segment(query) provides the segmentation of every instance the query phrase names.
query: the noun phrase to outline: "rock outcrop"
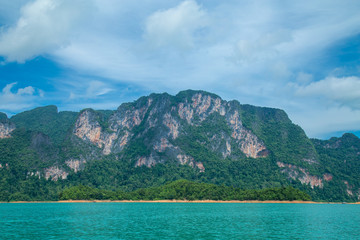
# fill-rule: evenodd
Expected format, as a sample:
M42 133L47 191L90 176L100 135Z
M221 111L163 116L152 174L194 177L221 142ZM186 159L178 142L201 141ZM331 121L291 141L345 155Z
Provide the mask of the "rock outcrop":
M15 125L9 122L9 121L6 116L2 118L4 119L0 119L0 139L7 138L11 137L11 132L15 130Z
M145 144L150 150L149 155L143 156L139 156L134 166L144 166L151 167L158 163L166 161L170 159L176 159L181 164L187 164L197 168L201 171L205 171L203 163L195 160L182 149L172 143L182 136L190 133L185 131L188 126L198 127L216 113L225 121L230 132L223 131L222 133L213 135L211 140L212 144L208 147L213 151L220 151L224 158L231 156L233 149L238 148L246 157L257 158L267 156L268 152L264 143L253 133L244 127L237 107L223 100L217 96L204 92L194 92L188 96L181 98L181 92L178 96L174 97L167 94L155 94L142 98L131 104L123 104L107 119L102 119L100 115L96 111L89 109L83 110L78 117L73 130L73 134L84 141L90 143L100 149L105 156L111 153L121 153L125 148L129 144L136 139L141 138L147 139ZM153 132L150 138L148 135L149 132ZM161 155L158 153L166 153Z
M56 181L60 179L66 179L68 175L68 173L63 169L57 166L53 166L46 169L45 170L45 177L47 180L50 179L54 181Z
M189 178L199 181L252 188L280 186L290 183L297 187L301 183L311 196L333 199L330 194L338 191L338 200L350 199L352 201L360 196L358 174L360 167L360 139L352 134L345 134L340 138L332 138L328 140L309 139L301 128L292 122L284 111L277 109L253 106L233 101L225 101L218 96L207 92L189 90L178 93L175 97L168 94L152 94L130 103L124 103L115 110L99 110L85 109L80 112L58 112L56 106L41 107L14 115L9 120L5 114L0 113L0 146L5 151L0 151L0 172L13 175L20 173L23 179L40 177L55 181L63 179L76 182L89 178L89 182L114 188L125 185L130 188L145 187L180 178Z
M316 187L323 188L323 181L327 181L328 182L332 180L333 176L330 174L325 173L322 177L311 175L303 168L290 164L283 163L281 162L277 162L278 167L281 168L281 172L285 173L289 176L288 177L294 180L298 180L303 184L310 185L311 189L312 188Z
M70 159L65 162L66 165L76 173L84 168L84 163L85 165L86 161L85 159L80 160L76 159Z

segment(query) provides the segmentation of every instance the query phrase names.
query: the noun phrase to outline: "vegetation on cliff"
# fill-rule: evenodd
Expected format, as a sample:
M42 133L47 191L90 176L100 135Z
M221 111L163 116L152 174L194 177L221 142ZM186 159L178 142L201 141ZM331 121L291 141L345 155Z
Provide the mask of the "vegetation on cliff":
M305 192L315 201L358 201L360 194L360 139L352 134L346 134L341 138L333 138L327 141L308 138L300 127L292 123L283 110L243 105L236 101L224 101L214 94L201 91L184 91L174 96L167 94L152 94L131 103L124 103L115 111L98 111L85 109L79 113L73 112L58 112L56 106L48 106L17 114L9 119L5 115L0 113L0 122L16 126L10 137L0 138L0 201L19 200L57 200L59 192L67 188L80 185L103 192L109 191L113 192L134 193L140 189L156 188L180 179L186 179L197 183L212 184L233 188L245 190L278 189L290 186Z

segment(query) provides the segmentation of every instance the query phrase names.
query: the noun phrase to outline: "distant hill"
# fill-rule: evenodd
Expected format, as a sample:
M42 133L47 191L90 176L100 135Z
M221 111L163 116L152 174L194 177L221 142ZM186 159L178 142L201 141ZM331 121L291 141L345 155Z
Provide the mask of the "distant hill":
M79 112L58 112L57 106L47 106L20 113L8 119L5 114L0 114L0 201L28 199L36 200L56 199L64 187L82 185L94 188L110 190L132 191L140 188L155 187L180 179L185 179L196 182L237 187L243 189L253 189L276 188L292 186L309 194L313 200L336 201L358 201L360 196L360 139L353 134L346 134L340 138L332 138L326 141L308 138L302 129L291 121L283 110L241 104L237 101L226 101L214 94L202 91L187 90L172 96L166 93L142 97L131 103L124 103L115 111L86 109Z

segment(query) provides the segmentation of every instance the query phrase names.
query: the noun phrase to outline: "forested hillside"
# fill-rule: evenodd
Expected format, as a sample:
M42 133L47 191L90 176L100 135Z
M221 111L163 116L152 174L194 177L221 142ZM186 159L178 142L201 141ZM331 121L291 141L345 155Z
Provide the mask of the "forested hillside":
M358 201L360 194L360 139L353 134L346 134L342 137L326 140L309 139L301 128L291 122L286 113L282 110L244 105L236 101L226 101L214 94L201 91L187 90L173 96L166 94L152 94L131 103L124 103L115 110L101 110L85 109L79 112L58 112L56 106L41 107L15 115L8 119L5 114L0 114L0 201L25 200L57 200L61 192L75 186L82 186L101 191L130 192L151 187L157 187L181 179L185 179L198 183L205 183L237 188L242 190L281 189L291 186L306 192L315 201Z

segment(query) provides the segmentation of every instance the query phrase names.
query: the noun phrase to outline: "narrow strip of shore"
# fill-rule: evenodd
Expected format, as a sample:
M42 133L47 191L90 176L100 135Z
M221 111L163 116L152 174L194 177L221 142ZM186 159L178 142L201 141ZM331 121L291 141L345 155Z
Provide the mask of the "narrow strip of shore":
M279 201L269 200L265 201L253 200L247 200L243 201L233 200L226 201L222 200L192 200L194 201L188 200L137 200L133 201L131 200L127 200L111 201L93 200L95 201L87 201L89 202L122 202L129 203L133 202L144 203L316 203L318 202L308 201ZM75 200L67 200L65 201L57 201L60 202L78 202ZM80 202L88 202L84 201L80 200Z
M267 200L263 201L255 200L247 200L243 201L233 200L226 201L220 200L192 200L194 201L186 200L61 200L57 201L19 201L9 202L12 203L277 203L304 204L360 204L360 202L351 203L341 202L324 202L304 201L283 201Z

